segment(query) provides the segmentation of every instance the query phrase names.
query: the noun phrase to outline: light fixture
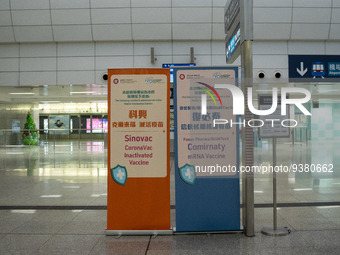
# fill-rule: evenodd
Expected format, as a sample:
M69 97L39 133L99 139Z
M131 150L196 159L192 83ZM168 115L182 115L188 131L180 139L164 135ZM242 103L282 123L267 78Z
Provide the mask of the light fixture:
M59 198L63 196L61 195L42 195L39 197L44 198Z
M59 103L61 101L39 101L42 103Z
M313 189L311 188L295 188L292 190L297 191L309 191Z
M83 92L70 92L70 94L92 94L96 92L94 91L87 91Z
M10 93L8 94L15 95L33 95L36 93Z

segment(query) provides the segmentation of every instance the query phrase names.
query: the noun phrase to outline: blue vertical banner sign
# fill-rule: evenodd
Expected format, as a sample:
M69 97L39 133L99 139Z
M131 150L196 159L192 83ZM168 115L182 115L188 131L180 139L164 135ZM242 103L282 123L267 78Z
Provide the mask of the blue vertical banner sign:
M175 121L175 160L176 232L225 231L231 231L240 230L240 202L239 179L239 127L236 123L238 118L233 113L233 98L229 86L238 86L238 71L237 67L209 68L180 68L174 69L174 99Z

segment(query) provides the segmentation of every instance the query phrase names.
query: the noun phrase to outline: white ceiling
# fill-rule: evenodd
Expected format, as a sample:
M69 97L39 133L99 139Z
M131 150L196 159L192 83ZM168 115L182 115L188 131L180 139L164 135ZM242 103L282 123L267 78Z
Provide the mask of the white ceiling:
M197 39L206 40L224 40L224 7L227 0L124 0L4 0L0 0L0 43L25 42L58 42L81 41L131 41L146 40L150 41L157 40L193 40Z
M29 0L0 0L0 43L31 42L108 41L203 40L224 40L224 6L228 0ZM278 1L268 0L253 0L254 8L254 40L340 40L340 0L282 0Z

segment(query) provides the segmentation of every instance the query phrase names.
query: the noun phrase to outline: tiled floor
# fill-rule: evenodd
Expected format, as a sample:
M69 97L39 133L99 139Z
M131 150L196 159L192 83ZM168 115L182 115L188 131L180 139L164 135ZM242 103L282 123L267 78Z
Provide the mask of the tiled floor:
M272 208L263 207L272 202L272 191L271 174L255 176L255 203L263 205L255 210L255 237L245 237L242 233L230 234L213 234L158 236L154 238L149 236L125 236L118 238L111 236L105 236L106 222L106 150L102 141L86 141L81 143L65 141L32 148L14 147L0 148L0 254L152 254L295 254L339 254L340 246L340 205L326 206L328 202L340 202L340 182L339 147L340 143L335 141L322 144L311 143L307 146L298 144L293 147L288 143L278 144L278 162L283 164L323 162L331 159L334 166L334 174L313 174L297 173L293 175L283 174L278 175L278 203L301 203L300 206L288 207L283 206L278 209L278 225L290 228L292 234L282 237L271 237L260 234L261 228L272 225ZM255 152L256 164L271 162L271 146L263 142L262 148L256 148ZM174 191L174 180L171 176L171 204L175 206ZM174 211L172 208L172 226L175 226ZM313 202L326 203L325 205L312 206ZM174 167L172 158L171 165L172 176ZM318 152L321 145L323 151Z

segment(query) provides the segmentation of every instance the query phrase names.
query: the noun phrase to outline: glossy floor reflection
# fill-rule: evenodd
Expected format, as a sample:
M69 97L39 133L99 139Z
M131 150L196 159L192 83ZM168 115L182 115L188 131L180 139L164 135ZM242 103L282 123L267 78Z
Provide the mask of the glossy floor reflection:
M309 209L301 211L288 208L281 208L279 224L287 224L286 218L296 217L296 222L289 221L295 227L297 222L303 219L303 215L307 215L308 222L301 222L310 225L316 215L320 224L314 229L292 229L291 235L280 237L269 237L257 232L255 237L245 237L242 233L230 234L210 234L159 236L155 237L147 236L124 236L119 238L112 236L105 236L106 220L106 210L0 210L0 248L1 254L88 254L94 255L103 254L125 254L129 255L142 254L224 254L332 254L339 254L340 227L339 223L340 217L339 208L330 213L337 217L332 226L320 220L322 216L317 210ZM266 221L272 209L255 209L255 217L258 227Z
M103 141L60 141L49 143L42 143L40 147L0 147L0 254L180 254L339 254L340 224L340 203L340 142L332 141L304 144L279 143L278 148L278 163L288 165L293 163L304 164L333 163L333 173L278 173L278 203L296 203L294 207L279 207L278 212L278 226L291 228L292 232L288 237L270 237L260 234L261 228L272 225L272 208L266 208L272 201L272 175L268 173L255 175L255 203L262 208L255 208L255 226L256 236L248 239L241 234L182 235L150 237L150 236L117 238L104 236L106 227L107 173L107 151ZM272 164L272 149L270 141L263 141L261 146L255 148L256 165ZM171 161L171 206L175 207L174 184L174 160L172 156ZM171 209L172 226L175 227L175 209ZM329 202L335 202L334 206L329 206Z

